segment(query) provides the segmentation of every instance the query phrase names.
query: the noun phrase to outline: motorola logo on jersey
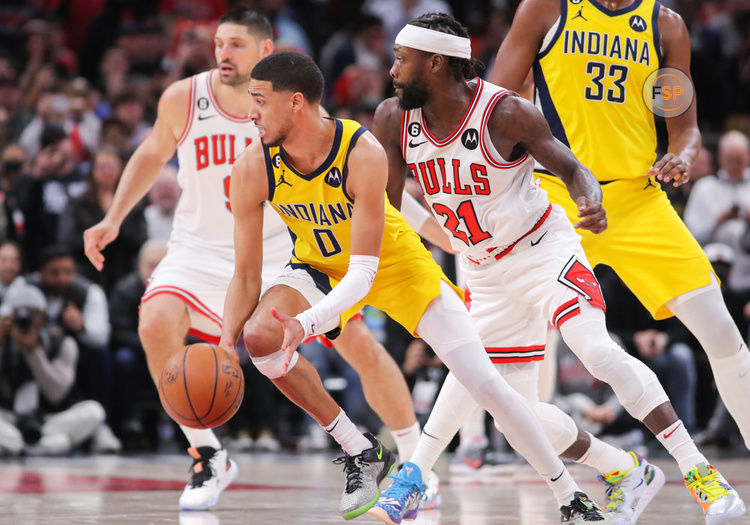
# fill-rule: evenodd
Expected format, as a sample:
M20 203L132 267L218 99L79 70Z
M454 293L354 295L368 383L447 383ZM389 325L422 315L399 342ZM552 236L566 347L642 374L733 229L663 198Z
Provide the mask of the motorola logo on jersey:
M273 158L272 159L272 163L275 168L279 168L281 164L281 158L279 154L275 154Z
M630 16L629 23L630 27L635 31L639 32L643 32L647 29L647 25L645 21L641 16L637 15Z
M463 145L466 149L472 150L476 149L479 143L479 135L477 130L473 128L467 128L463 133L461 137L461 141Z
M342 181L342 177L339 168L333 167L327 174L325 178L325 182L332 187L336 188L340 186Z
M208 99L204 97L200 97L197 101L197 103L196 104L199 110L205 110L209 107L209 103Z
M420 124L416 122L412 122L408 127L408 134L413 137L418 137L421 132L421 126Z

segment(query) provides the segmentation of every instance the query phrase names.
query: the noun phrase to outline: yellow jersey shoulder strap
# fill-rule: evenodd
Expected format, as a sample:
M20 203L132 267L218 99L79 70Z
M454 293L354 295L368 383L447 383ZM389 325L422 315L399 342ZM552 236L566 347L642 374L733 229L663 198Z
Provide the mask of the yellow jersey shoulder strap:
M336 127L332 146L328 155L318 168L309 173L301 173L287 160L286 155L282 147L278 146L263 146L269 186L269 201L273 201L274 191L277 185L285 181L278 181L278 173L282 167L303 180L310 181L326 172L326 177L340 177L342 189L347 198L353 202L352 198L346 193L346 178L348 174L348 159L351 152L361 135L368 131L365 127L353 120L343 119L334 119Z

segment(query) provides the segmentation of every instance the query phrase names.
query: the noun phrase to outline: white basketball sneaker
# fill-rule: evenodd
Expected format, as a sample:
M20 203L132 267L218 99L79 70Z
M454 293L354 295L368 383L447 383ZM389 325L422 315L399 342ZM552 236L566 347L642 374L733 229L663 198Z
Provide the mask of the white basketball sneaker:
M217 450L212 447L202 447L194 448L190 447L188 451L194 460L190 470L192 475L179 500L180 510L206 510L217 504L221 493L236 477L238 473L238 468L236 463L228 457L227 451L223 448Z
M440 491L439 478L433 469L431 470L426 483L426 489L419 507L420 510L427 510L438 509L441 504L441 496Z

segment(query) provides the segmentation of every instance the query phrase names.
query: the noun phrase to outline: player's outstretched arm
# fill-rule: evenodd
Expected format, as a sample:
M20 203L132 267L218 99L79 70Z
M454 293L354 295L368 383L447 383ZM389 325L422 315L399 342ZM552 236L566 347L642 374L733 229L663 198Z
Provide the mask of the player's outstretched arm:
M232 169L229 195L234 224L235 270L226 293L220 346L229 349L233 348L245 323L257 305L260 294L262 270L263 203L268 197L268 187L264 154L262 144L258 141L250 145L235 162Z
M387 156L388 172L387 192L390 203L397 209L401 210L402 194L405 185L406 165L401 151L400 138L402 111L399 107L397 98L393 97L382 101L376 110L373 122L373 134L385 151Z
M560 13L559 0L524 0L519 6L514 16L511 28L497 53L491 79L493 83L515 91L520 92L536 57L548 28L552 26Z
M600 185L588 168L584 167L567 147L553 136L544 117L531 103L516 95L510 94L503 97L495 107L488 123L490 135L498 151L510 151L517 156L526 151L554 174L560 177L566 185L573 200L577 203L581 220L574 226L600 234L607 226L606 214L601 205L602 194Z
M101 251L116 238L123 220L138 202L143 198L154 183L164 165L176 153L178 134L184 127L187 120L190 97L190 78L173 84L163 94L158 105L158 115L151 133L137 148L125 166L112 203L103 220L84 232L84 250L91 263L99 270L103 268L104 258Z
M701 136L697 121L697 102L694 96L690 107L683 114L666 119L669 143L667 153L655 163L649 174L666 183L673 182L674 186L678 186L688 181L690 171L701 148ZM660 66L664 68L675 68L687 75L691 82L690 71L690 40L687 28L681 17L673 11L662 6L658 18L659 31L663 53L663 59Z

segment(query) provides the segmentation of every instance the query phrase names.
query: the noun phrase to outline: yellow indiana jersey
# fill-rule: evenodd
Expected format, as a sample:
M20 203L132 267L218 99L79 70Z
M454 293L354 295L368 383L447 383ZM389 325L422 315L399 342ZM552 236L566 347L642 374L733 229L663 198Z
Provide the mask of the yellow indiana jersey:
M660 4L652 0L636 0L628 7L613 11L606 8L595 0L561 0L561 15L558 25L550 30L534 63L535 101L547 120L554 135L571 149L578 159L601 181L644 177L656 158L657 143L654 116L643 101L642 90L649 74L658 69L661 58L657 20Z
M282 147L264 147L269 186L269 200L289 228L294 244L291 263L307 265L330 279L332 287L347 273L350 253L351 221L353 210L353 199L346 193L347 160L358 139L367 130L355 121L336 119L334 141L329 155L317 169L310 173L301 173L290 164ZM449 282L422 243L418 235L410 228L401 215L385 198L385 227L382 241L378 271L370 291L365 298L342 316L342 325L366 304L370 304L382 310L413 333L420 318L429 304L440 292L440 279Z

